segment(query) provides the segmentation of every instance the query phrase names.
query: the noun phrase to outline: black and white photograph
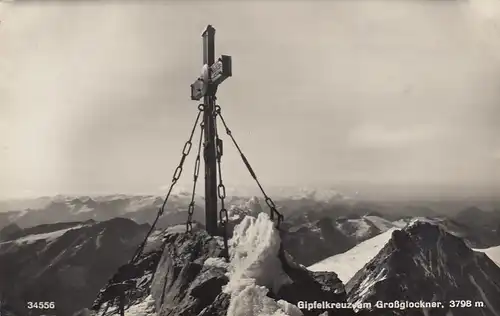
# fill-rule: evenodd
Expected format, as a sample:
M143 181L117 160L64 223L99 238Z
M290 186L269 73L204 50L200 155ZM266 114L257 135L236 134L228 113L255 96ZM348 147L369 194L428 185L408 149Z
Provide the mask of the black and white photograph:
M500 0L57 0L0 0L0 316L500 316Z

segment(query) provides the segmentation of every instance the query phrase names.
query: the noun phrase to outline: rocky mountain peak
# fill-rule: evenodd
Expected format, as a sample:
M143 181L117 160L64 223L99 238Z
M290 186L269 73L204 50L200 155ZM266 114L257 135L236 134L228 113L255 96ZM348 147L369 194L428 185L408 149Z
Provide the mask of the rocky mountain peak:
M500 310L500 304L494 297L500 297L500 268L484 254L475 252L466 245L462 239L450 233L442 225L424 220L417 220L400 230L394 230L390 240L380 252L370 261L348 282L347 286L349 301L357 303L368 302L374 304L378 301L392 302L399 301L449 302L455 300L474 300L484 302L484 306L476 310L477 314L488 315L497 315ZM450 310L449 305L437 308L423 309L416 311L411 315L446 315ZM373 309L369 315L400 315L396 308L388 310L380 309ZM453 315L470 315L470 310L464 309L455 309Z
M266 213L262 213L257 217L246 216L236 227L230 242L230 257L228 263L222 256L222 239L210 236L203 230L197 230L190 234L176 230L167 231L162 237L163 244L143 254L123 282L136 284L131 288L127 289L129 300L126 308L133 311L143 307L142 315L217 316L279 315L283 316L316 315L326 312L325 310L301 310L295 305L301 300L326 300L332 302L346 302L346 294L342 283L335 273L312 272L297 264L286 252L281 243L280 234ZM111 280L102 290L93 308L100 316L106 309L109 313L117 308L114 299L116 285ZM335 316L350 315L350 310L336 311Z

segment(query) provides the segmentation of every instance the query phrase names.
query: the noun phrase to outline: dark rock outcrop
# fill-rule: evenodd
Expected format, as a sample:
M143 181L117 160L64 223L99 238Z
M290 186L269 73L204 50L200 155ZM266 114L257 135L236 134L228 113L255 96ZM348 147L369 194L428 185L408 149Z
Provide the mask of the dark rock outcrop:
M229 281L227 271L228 265L222 260L223 252L222 243L219 237L211 237L203 230L196 230L189 234L182 232L167 232L162 238L162 246L142 256L136 265L136 274L129 279L136 281L154 273L154 277L147 277L149 281L143 284L140 292L133 289L129 290L127 309L149 299L154 300L155 311L158 316L174 315L179 316L226 316L231 298L230 294L224 292L223 288ZM278 255L283 270L292 282L281 286L276 293L269 292L268 297L277 300L285 300L293 304L305 300L323 300L331 302L346 302L346 295L343 284L337 277L335 273L314 273L293 262L290 256L282 248ZM94 305L98 315L104 311L116 308L116 304L111 300L103 303L101 295ZM319 315L326 310L302 310L305 316ZM329 315L352 315L352 310L338 311L328 311ZM109 282L100 293L108 291L113 282ZM149 266L147 271L137 265ZM154 253L155 259L149 257Z
M297 305L299 301L318 302L346 302L347 298L343 283L339 280L337 275L333 272L312 272L304 268L293 263L287 253L281 250L279 256L282 263L283 269L294 283L286 284L281 287L276 295L277 299L282 299L291 303ZM327 311L327 315L354 315L353 311L349 310L336 311L325 309L307 310L303 309L304 316L315 316Z
M10 224L4 227L0 230L0 241L4 241L9 240L12 238L14 238L15 235L19 234L22 230L17 224L13 223Z
M215 238L200 230L191 235L183 233L168 234L165 239L165 248L154 278L151 289L151 293L156 303L156 308L158 315L177 315L182 316L197 315L214 300L228 280L223 269L214 267L204 267L205 260L211 257L221 257L222 249Z
M183 232L168 232L163 236L159 236L162 240L161 246L143 254L134 265L135 273L129 276L138 286L129 290L127 308L142 301L150 295L154 300L157 315L198 315L206 308L214 304L216 298L222 290L222 286L227 283L226 271L220 268L204 266L205 260L211 257L220 257L222 250L217 239L208 235L205 231L196 229L190 235ZM99 314L106 310L117 307L112 298L105 294L112 292L113 278L101 291L99 296L94 303L94 308Z

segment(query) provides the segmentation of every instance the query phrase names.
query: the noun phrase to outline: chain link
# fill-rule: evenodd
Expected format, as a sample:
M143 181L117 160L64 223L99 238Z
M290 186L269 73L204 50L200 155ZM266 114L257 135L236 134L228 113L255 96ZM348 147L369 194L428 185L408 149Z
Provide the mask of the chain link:
M226 190L225 186L223 183L221 163L223 152L223 141L219 137L217 126L217 116L218 112L216 110L214 117L214 124L216 140L216 156L218 173L219 183L217 193L218 191L218 196L221 202L221 208L219 212L219 224L222 231L222 235L224 243L224 256L227 262L229 262L228 236L228 223L229 221L228 216L228 212L225 206Z
M195 205L195 195L198 177L199 177L200 165L201 159L200 159L202 143L204 134L204 124L203 121L200 125L200 137L199 141L197 154L195 162L193 178L193 185L191 201L188 208L188 218L186 224L186 230L188 233L192 231L192 219L194 211Z
M237 149L243 161L246 166L252 177L256 182L264 197L266 203L270 209L270 218L274 221L276 215L277 217L277 221L276 226L279 230L280 225L283 221L284 217L277 209L275 204L272 199L268 196L260 183L253 169L233 136L231 131L228 127L222 115L220 106L216 104L215 110L216 116L220 117L225 129L227 134L231 139L233 143Z
M145 246L149 237L153 231L159 219L163 214L169 197L175 185L179 179L182 173L183 167L185 160L191 149L192 145L192 140L202 112L204 111L204 105L200 104L198 107L198 113L193 127L191 131L190 136L188 140L184 145L182 152L182 156L179 164L175 170L173 175L171 184L162 205L159 209L156 217L154 221L140 246L138 247L131 260L130 263L133 263L137 261Z

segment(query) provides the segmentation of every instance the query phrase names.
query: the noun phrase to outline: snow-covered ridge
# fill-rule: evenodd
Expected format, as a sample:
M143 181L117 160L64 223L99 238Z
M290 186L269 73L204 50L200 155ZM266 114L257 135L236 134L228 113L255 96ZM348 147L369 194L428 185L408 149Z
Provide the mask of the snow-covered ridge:
M40 240L44 240L48 242L52 241L63 235L68 231L78 229L83 227L85 225L78 225L76 226L51 232L42 234L38 234L30 235L20 238L14 241L14 242L19 244L28 243L32 243Z
M79 229L85 226L86 225L75 225L75 226L46 233L28 235L11 241L1 242L0 245L14 243L20 245L25 244L29 244L34 243L41 240L45 240L48 243L58 238L63 235L67 232L71 230Z
M361 243L344 253L336 255L321 261L308 267L309 270L314 271L332 271L338 274L339 277L345 284L368 262L375 257L390 239L392 235L392 232L397 228L391 228L385 232Z

